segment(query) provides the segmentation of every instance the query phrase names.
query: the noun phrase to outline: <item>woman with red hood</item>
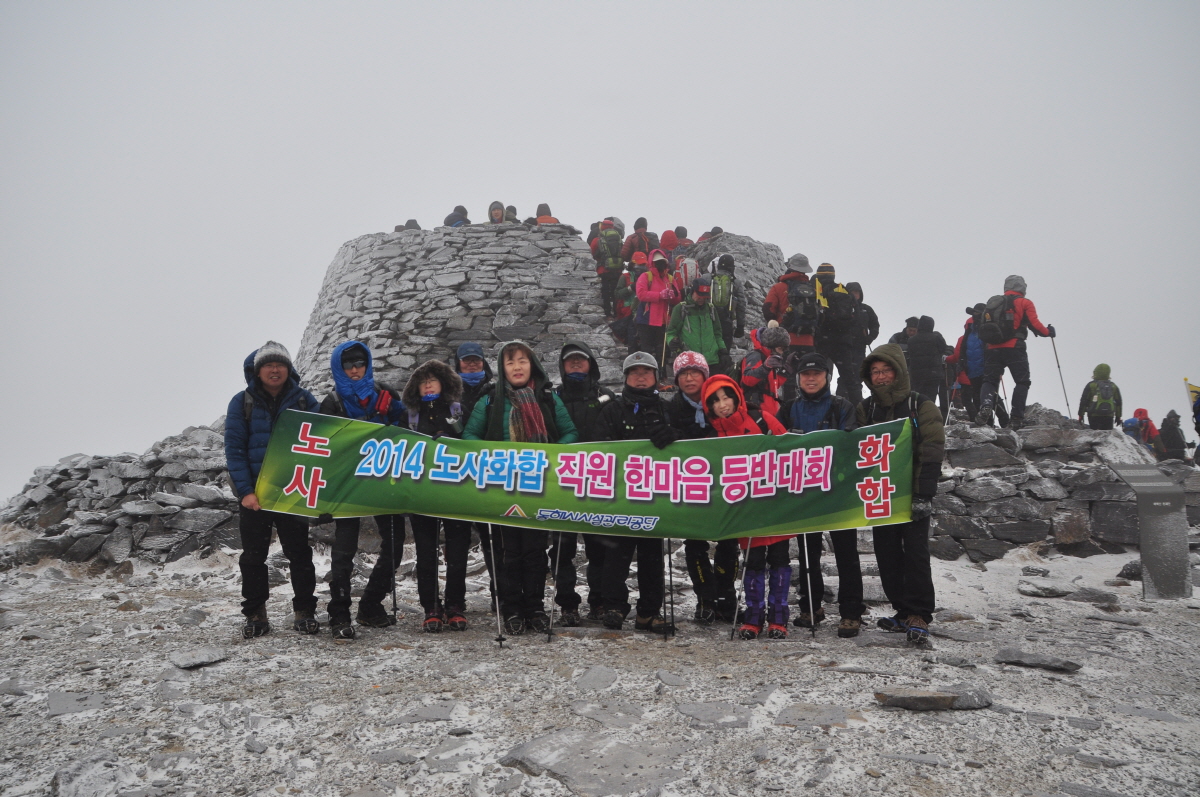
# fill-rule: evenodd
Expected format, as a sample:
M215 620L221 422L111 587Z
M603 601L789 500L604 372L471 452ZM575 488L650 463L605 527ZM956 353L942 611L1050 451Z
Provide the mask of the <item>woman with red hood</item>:
M660 361L664 360L664 338L671 308L679 297L671 272L667 255L659 248L650 253L650 269L638 277L636 284L636 295L639 302L635 315L639 351L647 352Z
M1134 411L1133 417L1137 422L1140 441L1160 460L1165 453L1165 447L1161 440L1159 430L1150 418L1147 409L1139 408Z
M786 639L789 614L788 600L791 576L789 542L793 534L739 539L742 550L747 550L744 577L746 608L739 631L743 639L754 640L762 634L765 621L768 638ZM743 393L736 381L726 375L715 375L706 380L701 391L702 401L712 427L718 437L763 434L756 422L748 413ZM784 434L786 430L776 417L763 413L771 434ZM770 607L767 606L767 569L769 565Z

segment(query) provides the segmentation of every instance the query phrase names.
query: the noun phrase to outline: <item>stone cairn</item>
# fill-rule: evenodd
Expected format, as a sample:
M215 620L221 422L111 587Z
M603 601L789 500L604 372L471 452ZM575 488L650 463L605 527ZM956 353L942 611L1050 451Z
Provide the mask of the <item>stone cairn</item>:
M618 385L625 349L613 340L601 311L594 262L578 231L569 225L500 224L371 234L343 244L329 267L295 361L304 383L319 399L331 389L329 354L339 342L363 340L376 355L377 379L400 388L414 367L429 358L448 359L461 341L478 341L494 355L505 340L521 339L532 345L553 379L557 379L557 352L568 337L586 341L596 352L606 384ZM0 511L5 544L0 546L0 569L50 558L89 563L97 573L135 557L161 563L238 547L237 504L225 471L222 417L209 426L192 427L156 443L143 455L90 456L79 453L37 470L25 488ZM1088 555L1138 543L1134 493L1122 484L1104 462L1150 461L1150 455L1122 434L1085 430L1075 421L1033 405L1020 432L972 427L952 415L932 529L934 554L950 560L966 554L976 562L998 557L1016 545L1053 545L1067 554ZM780 248L729 232L694 246L690 253L705 268L722 253L734 254L747 295L747 330L762 325L761 300L785 266ZM1182 464L1165 463L1162 470L1186 485L1190 523L1200 523L1200 473ZM331 528L315 526L314 537L325 542Z

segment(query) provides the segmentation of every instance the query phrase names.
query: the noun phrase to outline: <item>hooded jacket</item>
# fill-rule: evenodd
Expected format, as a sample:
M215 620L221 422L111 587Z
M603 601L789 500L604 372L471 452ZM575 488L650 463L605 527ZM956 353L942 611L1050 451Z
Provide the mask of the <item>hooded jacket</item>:
M1112 417L1118 419L1123 418L1121 393L1118 386L1110 380L1111 370L1109 365L1102 363L1094 368L1092 381L1086 385L1081 396L1077 412L1077 417L1082 418L1085 414L1100 417ZM1111 387L1112 413L1102 410L1095 413L1092 409L1093 404L1100 396L1103 383L1108 383Z
M945 448L945 431L941 414L935 404L926 397L912 394L903 352L894 344L885 344L872 351L864 360L861 371L862 380L870 387L871 395L856 407L856 419L859 427L912 416L914 423L914 443L913 496L931 499L936 494ZM895 369L896 377L892 385L881 387L872 386L870 379L870 366L877 361L885 363Z
M718 364L728 354L717 313L710 301L700 305L696 303L693 296L689 294L686 300L672 309L666 331L666 343L669 350L673 344L681 351L693 351L703 355L710 367Z
M470 223L465 207L460 205L455 207L453 211L444 219L443 226L458 227L472 224Z
M536 216L535 220L537 224L560 224L559 220L553 216L547 203L542 203L537 206Z
M635 319L636 323L659 327L665 326L668 322L671 306L677 298L676 288L668 267L661 271L653 266L655 255L666 255L659 249L654 249L648 257L652 267L636 279L636 294L639 304Z
M255 350L244 360L243 368L247 389L237 393L230 401L226 411L224 444L228 472L239 499L255 492L255 483L260 470L274 424L283 410L292 409L313 412L317 410L317 402L310 392L300 387L300 377L290 364L287 381L277 397L271 397L256 376L254 366ZM248 419L246 415L247 397L251 404Z
M591 442L596 439L593 435L597 419L604 404L615 399L615 393L599 384L601 376L600 367L591 349L586 343L576 340L566 340L560 352L559 361L559 373L563 383L555 390L578 432L578 442ZM569 355L576 352L584 354L589 360L589 369L582 380L569 378L564 367L564 362Z
M489 205L486 218L483 224L499 224L508 223L506 216L506 208L503 202L499 201L494 201ZM492 218L493 211L499 209L501 217L499 223Z
M463 428L463 413L462 404L463 382L457 373L447 364L438 360L428 360L413 371L404 389L402 396L407 409L408 429L431 436L439 435L457 438L461 437ZM427 401L421 396L420 384L430 378L436 378L441 384L441 393L437 399Z
M771 286L764 299L762 307L762 313L765 321L775 320L782 323L790 305L788 298L788 284L793 281L809 282L809 275L798 271L788 271L779 277L777 282ZM791 333L791 346L814 346L814 338L812 334L798 333Z
M871 306L865 304L863 300L865 296L860 283L850 282L845 285L847 291L852 294L858 293L860 297L858 301L859 316L861 323L861 328L855 332L851 339L852 345L859 349L869 345L877 339L880 329L879 321L877 315Z
M383 425L405 426L405 407L398 392L391 387L374 381L373 356L368 347L357 341L346 341L336 347L331 355L331 372L334 382L335 389L322 400L319 410L322 414L356 419ZM367 365L363 378L356 382L346 376L343 364L343 357L347 351L356 347L361 348L366 357Z
M921 316L918 322L918 332L908 340L907 359L910 371L910 378L922 385L940 384L944 379L943 357L948 347L941 333L934 331L934 319L928 316Z
M1037 335L1045 337L1050 334L1048 329L1039 319L1033 302L1024 297L1027 287L1025 280L1017 275L1011 275L1005 280L1004 289L1004 295L1014 297L1012 303L1014 328L1017 332L1015 337L1003 343L997 344L988 344L988 349L1009 348L1015 348L1018 342L1024 342L1028 335L1028 331L1031 327Z
M486 357L482 355L482 347L480 356L483 360L483 372L487 376L477 385L472 385L461 379L463 392L461 400L464 419L469 419L473 412L475 405L481 396L491 393L494 389L494 374ZM461 361L456 350L451 360L451 364L455 372L461 374Z
M701 389L702 404L704 405L709 423L718 437L749 435L764 433L748 410L746 398L740 385L733 379L725 375L719 374L708 378ZM727 418L717 417L709 407L709 399L719 388L730 388L735 394L737 401L737 407L732 415ZM769 433L777 435L786 433L786 428L772 415L763 412L763 418L768 428Z
M1181 430L1180 425L1181 418L1175 410L1169 410L1167 415L1163 420L1160 430L1160 437L1164 450L1163 459L1172 459L1187 460L1187 447L1186 440Z
M668 230L661 235L660 240L660 247L668 256L669 262L673 264L677 256L681 256L684 252L674 252L679 246L677 236L673 230Z
M779 408L778 398L789 377L783 368L768 368L766 362L774 353L761 342L760 337L766 327L752 330L749 336L752 351L741 361L740 380L749 404L760 408L764 415L777 415Z
M507 395L508 384L503 367L505 351L515 344L526 345L518 341L511 341L503 346L498 356L499 370L495 391L480 400L475 406L463 434L463 439L509 441L509 419L511 403ZM578 441L578 433L560 398L554 393L543 367L529 346L531 356L531 377L528 384L533 390L541 409L550 443L573 443Z

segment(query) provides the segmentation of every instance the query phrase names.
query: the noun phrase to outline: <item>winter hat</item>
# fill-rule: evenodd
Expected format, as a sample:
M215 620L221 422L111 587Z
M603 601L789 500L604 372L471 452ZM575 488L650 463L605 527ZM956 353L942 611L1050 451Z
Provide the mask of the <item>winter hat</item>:
M361 344L349 346L343 350L340 358L341 362L341 366L343 370L356 365L361 367L365 367L369 360L365 347Z
M687 239L687 228L683 226L677 226L674 230L675 235L679 239Z
M549 205L546 203L542 203L537 206L536 216L551 216L552 214Z
M935 327L935 322L933 318L928 316L921 316L918 322L918 332L933 332Z
M812 268L806 255L798 253L791 256L787 261L787 270L806 274L812 272Z
M1111 376L1111 369L1109 365L1104 363L1101 363L1094 368L1092 376L1093 380L1108 380Z
M648 223L645 217L640 217L634 221L634 230L644 230L648 228Z
M918 328L919 318L915 316L913 316L906 319L906 328Z
M794 372L798 374L810 370L818 370L826 372L828 374L832 374L832 364L826 356L817 352L810 352L793 358L789 364Z
M700 371L707 380L709 376L709 367L704 355L691 351L684 351L676 357L673 363L673 369L675 376L675 381L678 385L678 378L682 371L689 369L694 369Z
M662 248L668 250L672 250L678 247L678 240L675 234L671 229L663 233L660 240Z
M1027 284L1024 278L1019 275L1009 275L1004 282L1004 291L1017 291L1024 295L1027 291Z
M634 252L631 258L632 263L644 265L647 264L647 257L645 252Z
M850 282L845 285L846 290L853 295L855 293L859 293L859 301L862 301L862 289L860 283L854 282Z
M463 342L458 348L456 354L459 361L469 356L475 356L480 358L486 360L483 348L478 342Z
M735 270L736 265L735 260L732 254L722 254L719 259L717 266L718 270L726 270L731 272Z
M263 365L271 363L282 363L292 369L292 361L288 350L280 343L273 341L267 341L264 345L257 350L254 357L253 368L256 373Z
M651 354L644 352L634 352L625 359L622 366L623 374L628 374L629 370L638 366L642 366L651 368L657 372L658 370L658 364L655 358Z
M625 232L625 225L619 217L613 216L608 218L612 223L614 228L618 230L623 236Z
M711 278L706 275L701 275L693 279L690 288L691 292L697 294L708 297L711 292Z
M770 323L766 328L761 331L758 336L760 341L766 348L771 349L789 345L791 339L790 334L787 330L779 326L770 326Z
M823 263L817 268L816 273L817 277L826 276L826 275L832 278L837 276L834 266L828 263Z

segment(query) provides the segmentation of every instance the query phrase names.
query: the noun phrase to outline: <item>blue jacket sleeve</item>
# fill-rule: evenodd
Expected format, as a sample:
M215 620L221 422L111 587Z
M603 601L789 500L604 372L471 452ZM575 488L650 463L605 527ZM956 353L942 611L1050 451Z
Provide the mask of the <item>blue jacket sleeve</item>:
M249 428L243 414L244 390L235 395L228 405L225 422L225 435L224 439L226 463L236 493L240 499L254 492L255 480L252 473L249 460Z

